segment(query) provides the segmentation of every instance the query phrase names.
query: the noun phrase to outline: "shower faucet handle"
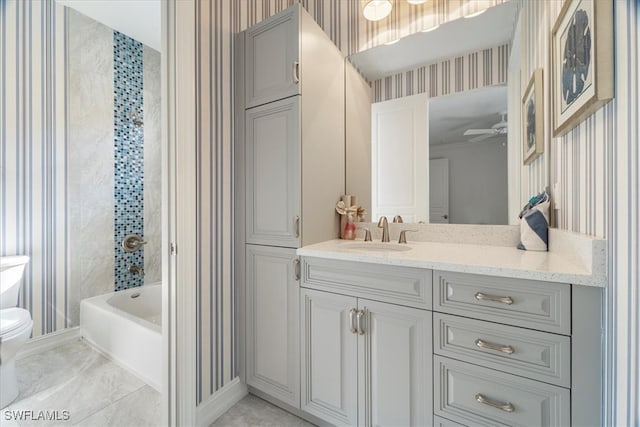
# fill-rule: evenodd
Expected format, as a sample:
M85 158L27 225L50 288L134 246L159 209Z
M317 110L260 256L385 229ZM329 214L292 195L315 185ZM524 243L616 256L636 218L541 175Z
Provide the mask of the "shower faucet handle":
M140 249L144 245L148 243L142 239L143 238L137 234L129 234L122 241L121 245L124 251L131 253L136 251Z
M138 266L138 265L133 264L128 267L128 272L132 274L138 274L142 280L144 278L145 274L144 268L142 266Z

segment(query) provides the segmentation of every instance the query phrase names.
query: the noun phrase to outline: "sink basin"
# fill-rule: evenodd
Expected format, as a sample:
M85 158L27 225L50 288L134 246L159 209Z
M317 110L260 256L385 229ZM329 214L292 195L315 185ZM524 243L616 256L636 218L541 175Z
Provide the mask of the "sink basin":
M354 243L346 245L343 249L356 252L404 252L413 249L405 244L387 243L361 242L363 243Z

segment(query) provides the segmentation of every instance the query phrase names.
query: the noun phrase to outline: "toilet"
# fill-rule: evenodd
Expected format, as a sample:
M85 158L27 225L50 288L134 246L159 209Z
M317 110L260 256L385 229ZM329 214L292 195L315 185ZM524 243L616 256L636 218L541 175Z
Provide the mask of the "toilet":
M28 256L9 256L0 258L0 409L4 408L14 401L18 395L18 387L15 369L15 356L19 350L29 338L31 333L33 324L30 313L26 310L17 307L21 281L25 267L29 260Z

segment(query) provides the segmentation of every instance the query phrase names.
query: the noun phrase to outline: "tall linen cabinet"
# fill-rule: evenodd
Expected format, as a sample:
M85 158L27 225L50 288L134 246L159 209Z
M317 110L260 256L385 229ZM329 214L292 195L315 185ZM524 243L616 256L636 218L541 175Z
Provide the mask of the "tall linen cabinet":
M300 5L296 4L237 35L235 46L235 169L235 278L239 316L239 333L246 338L240 342L240 368L248 387L262 396L272 398L293 408L300 409L300 313L299 262L295 252L301 246L335 238L339 235L339 222L333 207L345 190L344 91L344 57L313 19Z

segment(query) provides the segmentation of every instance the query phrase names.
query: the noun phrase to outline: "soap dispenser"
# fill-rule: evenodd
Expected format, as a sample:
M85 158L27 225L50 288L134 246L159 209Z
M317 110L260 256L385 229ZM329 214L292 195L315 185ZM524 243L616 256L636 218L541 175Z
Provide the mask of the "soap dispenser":
M349 211L347 222L343 231L343 239L348 240L355 240L356 236L356 229L355 225L353 221L353 214Z

